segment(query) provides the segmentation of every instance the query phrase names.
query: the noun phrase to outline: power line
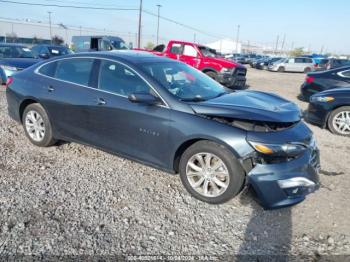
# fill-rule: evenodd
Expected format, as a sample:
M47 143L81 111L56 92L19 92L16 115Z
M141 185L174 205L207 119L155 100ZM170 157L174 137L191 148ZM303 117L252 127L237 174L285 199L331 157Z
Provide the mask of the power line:
M102 10L111 11L109 10L116 11L136 11L139 9L135 8L128 8L106 7L98 7L86 6L66 5L51 4L35 3L22 2L6 0L0 0L0 2L14 4L26 5L33 6L51 7L66 8L83 9L98 10Z
M175 24L191 30L194 31L201 33L201 34L209 36L213 38L217 38L218 39L223 37L221 36L215 35L204 31L200 29L187 25L177 21L170 18L165 17L163 16L159 16L159 18L164 20ZM156 14L150 11L144 9L143 12L152 16L157 17L158 17L158 14Z

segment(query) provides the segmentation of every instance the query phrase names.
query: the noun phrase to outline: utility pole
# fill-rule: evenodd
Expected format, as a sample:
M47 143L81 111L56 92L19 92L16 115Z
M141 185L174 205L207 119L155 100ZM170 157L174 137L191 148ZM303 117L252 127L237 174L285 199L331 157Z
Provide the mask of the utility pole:
M139 16L138 31L138 44L137 42L138 48L141 48L141 34L142 18L142 0L140 0Z
M157 29L157 46L159 43L159 31L160 17L160 8L163 7L159 4L157 5L158 9L158 14Z
M50 39L52 45L52 30L51 17L51 13L53 12L49 11L48 10L49 17L49 21L50 35Z
M196 43L196 33L194 33L194 41L192 42Z
M323 44L320 51L320 54L323 54L324 46Z
M285 43L286 35L287 34L284 34L282 43L281 48L282 53L283 51Z
M237 28L236 43L236 44L235 48L237 53L238 53L238 45L239 39L240 29L240 25L238 25Z
M275 55L277 52L279 40L279 35L277 35L276 43L275 50Z
M80 37L82 34L82 26L80 26L79 29L80 33Z

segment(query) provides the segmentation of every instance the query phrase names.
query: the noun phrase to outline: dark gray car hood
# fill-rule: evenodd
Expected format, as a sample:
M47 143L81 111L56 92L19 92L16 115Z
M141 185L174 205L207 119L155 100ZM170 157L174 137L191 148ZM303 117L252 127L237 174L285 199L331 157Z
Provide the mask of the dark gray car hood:
M227 117L236 119L275 122L296 122L301 120L301 111L297 105L276 95L257 91L238 91L209 100L202 102L192 103L190 104L194 111L198 114L210 116L216 116Z

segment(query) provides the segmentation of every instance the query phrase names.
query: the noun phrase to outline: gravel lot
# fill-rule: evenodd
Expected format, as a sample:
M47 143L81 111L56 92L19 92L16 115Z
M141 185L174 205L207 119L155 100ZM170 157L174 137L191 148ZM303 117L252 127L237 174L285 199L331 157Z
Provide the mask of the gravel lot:
M350 209L349 198L350 178L349 167L350 139L332 135L329 131L310 126L315 133L321 152L321 189L308 197L306 201L294 207L271 211L265 211L253 200L251 194L246 191L228 203L218 206L209 205L193 199L184 189L178 176L174 176L91 148L73 143L66 143L49 148L36 148L26 139L22 127L8 117L4 88L0 88L0 254L5 255L17 254L32 255L122 255L130 254L145 255L222 255L245 254L258 255L281 254L302 255L309 259L317 259L322 255L350 255ZM251 89L275 92L286 98L296 102L305 110L307 104L296 99L300 86L305 76L300 74L275 73L248 69L248 83Z

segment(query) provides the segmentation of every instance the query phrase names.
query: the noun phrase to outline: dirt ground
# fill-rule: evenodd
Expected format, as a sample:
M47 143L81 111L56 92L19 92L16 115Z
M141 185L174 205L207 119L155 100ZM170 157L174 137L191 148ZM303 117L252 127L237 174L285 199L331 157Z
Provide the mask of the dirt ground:
M235 254L243 254L267 256L274 255L294 255L295 260L301 260L300 256L310 260L317 259L324 255L328 258L338 258L330 255L349 255L339 261L346 261L350 255L350 206L349 202L350 174L350 139L333 135L328 131L309 125L315 134L321 153L321 188L301 203L293 207L270 211L263 210L246 191L224 205L214 206L195 200L184 190L178 177L84 146L73 143L66 143L49 148L37 148L28 142L21 127L7 116L7 107L4 87L0 89L0 255L83 255L199 255L215 255L225 260ZM307 103L298 100L299 87L305 78L305 74L274 73L249 68L247 78L251 89L273 92L297 103L301 108L306 109Z

